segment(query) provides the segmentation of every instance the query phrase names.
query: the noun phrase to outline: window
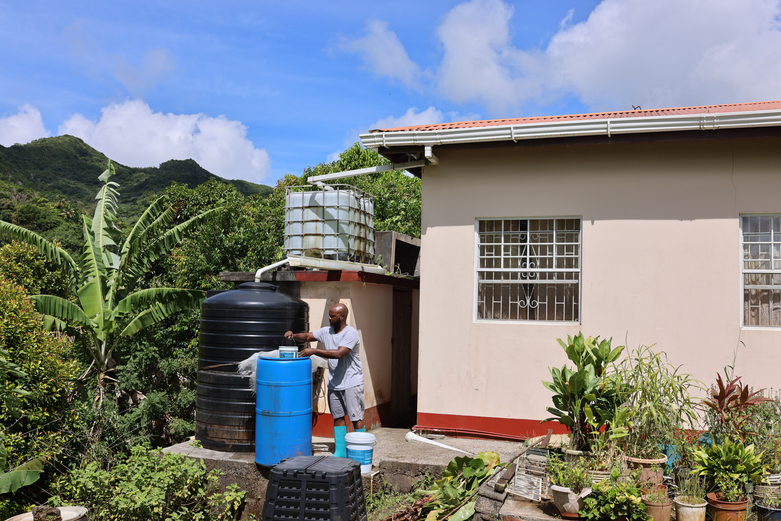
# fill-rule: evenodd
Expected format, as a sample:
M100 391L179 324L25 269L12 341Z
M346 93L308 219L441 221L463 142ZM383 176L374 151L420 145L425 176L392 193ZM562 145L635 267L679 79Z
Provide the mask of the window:
M477 221L477 297L476 316L478 320L557 321L579 321L580 287L580 236L581 220L577 218L546 218L542 219L494 219Z
M747 215L741 217L743 264L742 268L743 284L743 326L781 326L781 215Z

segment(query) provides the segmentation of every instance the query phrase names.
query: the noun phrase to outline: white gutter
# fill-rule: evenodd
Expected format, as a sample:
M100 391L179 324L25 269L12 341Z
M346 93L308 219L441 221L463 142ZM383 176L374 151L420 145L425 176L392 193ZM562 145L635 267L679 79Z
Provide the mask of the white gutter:
M413 162L398 163L364 168L309 177L307 181L321 188L324 188L323 182L366 174L384 172L398 170L404 170L415 167L426 166L427 162L426 160L411 161Z
M261 282L261 275L266 272L289 263L291 258L288 258L281 261L274 263L263 268L257 269L255 276L255 282Z
M452 144L505 141L584 136L611 136L621 134L701 130L709 130L781 126L781 110L766 111L675 115L598 119L585 119L463 128L428 130L390 131L377 131L360 135L362 143L365 147L370 148L417 145L427 147Z

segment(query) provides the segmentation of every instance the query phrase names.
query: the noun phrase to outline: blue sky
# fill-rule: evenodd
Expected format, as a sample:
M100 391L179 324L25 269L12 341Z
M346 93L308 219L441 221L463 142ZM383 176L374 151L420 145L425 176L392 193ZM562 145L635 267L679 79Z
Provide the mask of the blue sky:
M558 0L509 2L500 0L359 2L329 1L118 2L0 1L0 144L5 146L66 133L76 135L122 164L143 167L191 157L217 175L272 185L286 173L299 174L305 167L333 159L368 129L452 121L631 109L632 104L652 108L781 99L781 41L779 0Z

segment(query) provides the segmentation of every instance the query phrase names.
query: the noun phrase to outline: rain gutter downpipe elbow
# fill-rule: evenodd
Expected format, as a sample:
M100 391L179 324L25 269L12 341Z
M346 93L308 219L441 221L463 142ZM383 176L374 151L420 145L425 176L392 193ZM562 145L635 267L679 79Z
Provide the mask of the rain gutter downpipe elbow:
M289 263L291 259L287 258L283 260L272 264L262 268L258 269L255 274L255 282L260 282L262 274L266 272L277 268Z

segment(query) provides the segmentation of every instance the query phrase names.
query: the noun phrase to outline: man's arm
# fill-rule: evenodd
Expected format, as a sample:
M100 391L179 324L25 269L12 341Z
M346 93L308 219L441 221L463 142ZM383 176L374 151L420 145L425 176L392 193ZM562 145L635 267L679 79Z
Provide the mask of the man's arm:
M291 331L287 331L284 335L285 338L292 339L296 342L299 343L309 342L313 342L317 341L313 333L309 332L295 333L295 334Z
M299 352L299 356L306 356L315 355L319 356L323 358L338 359L342 358L350 352L350 349L344 346L340 346L337 350L325 350L314 348L307 348Z

